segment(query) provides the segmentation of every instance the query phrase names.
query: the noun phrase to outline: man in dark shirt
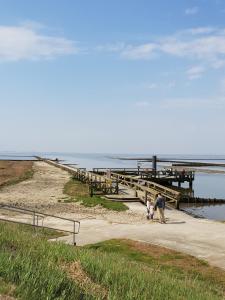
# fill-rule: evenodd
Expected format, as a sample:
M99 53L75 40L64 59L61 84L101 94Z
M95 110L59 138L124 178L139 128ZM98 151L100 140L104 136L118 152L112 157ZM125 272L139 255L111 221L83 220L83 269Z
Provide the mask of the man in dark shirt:
M165 198L159 193L157 196L155 204L155 211L157 208L157 211L160 223L166 223L164 214L165 204Z

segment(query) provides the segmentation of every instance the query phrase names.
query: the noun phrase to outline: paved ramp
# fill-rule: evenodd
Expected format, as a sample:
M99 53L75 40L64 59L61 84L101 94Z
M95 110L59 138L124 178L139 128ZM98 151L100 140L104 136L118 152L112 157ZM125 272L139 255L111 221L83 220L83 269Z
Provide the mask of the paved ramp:
M138 224L128 224L125 219L123 223L110 223L104 220L100 220L92 219L82 220L80 233L77 239L77 244L81 246L114 238L127 238L154 244L166 247L186 253L207 261L211 264L225 269L225 224L213 221L202 219L196 219L182 212L175 210L166 210L167 224L159 224L158 222ZM145 207L138 203L128 203L130 209L141 213L145 213ZM61 239L70 242L70 237L65 237Z

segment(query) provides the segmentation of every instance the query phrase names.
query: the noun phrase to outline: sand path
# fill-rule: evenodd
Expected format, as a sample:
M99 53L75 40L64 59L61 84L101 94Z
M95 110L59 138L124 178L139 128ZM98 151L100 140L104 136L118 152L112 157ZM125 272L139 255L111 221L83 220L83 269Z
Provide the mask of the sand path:
M39 208L57 203L65 197L63 193L63 188L64 184L68 181L70 177L68 173L59 169L49 165L43 162L35 162L33 167L34 171L34 175L31 179L23 181L15 185L11 185L4 188L0 190L0 203L5 203L35 208L35 206Z
M163 246L190 254L205 260L214 265L225 269L225 224L213 221L202 219L196 219L179 211L173 210L166 210L167 224L160 224L157 222L152 222L145 220L145 207L139 203L129 203L129 211L125 212L111 212L102 208L86 208L76 203L70 204L60 203L66 197L63 193L63 187L70 177L66 172L42 162L37 162L34 167L35 169L35 174L33 178L15 185L7 187L0 191L0 202L15 204L28 207L36 208L45 212L57 214L69 218L81 220L81 229L77 239L77 245L83 245L93 243L113 238L127 238L155 244ZM47 217L44 221L44 225L55 226L69 230L71 230L71 225L62 221L56 221ZM15 215L7 216L0 210L0 217L5 217L20 221L25 219L27 216L19 215ZM72 242L72 237L69 236L57 239L70 243Z

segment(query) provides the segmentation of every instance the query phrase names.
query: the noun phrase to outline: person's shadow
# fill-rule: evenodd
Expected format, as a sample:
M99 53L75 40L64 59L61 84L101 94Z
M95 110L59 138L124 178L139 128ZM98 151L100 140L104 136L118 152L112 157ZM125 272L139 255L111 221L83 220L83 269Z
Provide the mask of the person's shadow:
M170 222L166 221L166 224L183 224L187 222L184 221L172 221Z

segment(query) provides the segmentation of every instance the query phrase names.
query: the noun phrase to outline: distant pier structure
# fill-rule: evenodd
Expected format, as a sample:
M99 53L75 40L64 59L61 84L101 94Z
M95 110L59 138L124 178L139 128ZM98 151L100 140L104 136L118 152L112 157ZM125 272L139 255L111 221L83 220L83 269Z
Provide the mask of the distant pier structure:
M181 170L177 170L171 167L172 168L157 169L157 164L158 160L156 155L153 155L151 160L152 162L152 168L141 167L139 163L137 168L94 168L93 171L94 173L103 174L108 170L114 173L131 176L137 179L141 179L154 182L162 185L171 186L175 183L180 187L182 186L182 183L188 183L190 190L193 186L194 176L194 172L185 170L185 169Z
M141 167L140 160L136 158L130 159L138 161L137 168L93 168L93 173L98 174L104 176L108 172L110 173L111 179L117 180L121 184L125 185L131 188L135 191L135 196L139 198L143 203L146 203L147 199L155 200L158 193L160 193L164 196L166 200L168 205L172 205L179 209L179 204L183 197L183 194L186 189L181 188L182 183L188 183L191 191L194 179L194 171L188 171L184 169L180 170L176 170L171 167L162 169L157 169L158 160L156 154L152 158L147 160L152 162L152 166L148 168L144 167ZM177 187L173 184L177 184Z

